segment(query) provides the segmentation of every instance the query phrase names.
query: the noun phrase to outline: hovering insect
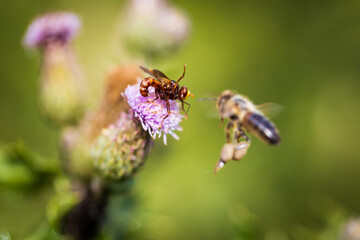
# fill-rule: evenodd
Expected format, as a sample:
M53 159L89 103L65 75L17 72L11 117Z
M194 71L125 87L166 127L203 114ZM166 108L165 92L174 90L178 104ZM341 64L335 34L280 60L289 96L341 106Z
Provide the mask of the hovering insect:
M190 104L184 101L190 96L194 97L190 92L187 87L183 86L180 88L178 83L185 75L186 69L186 65L184 65L184 70L183 74L177 81L171 80L163 73L161 71L154 69L148 69L144 67L140 66L143 71L152 77L147 77L140 82L140 92L142 96L147 97L149 96L149 92L148 88L151 86L155 88L155 92L156 98L151 101L154 101L160 98L161 99L166 101L167 110L167 114L162 121L161 126L166 118L170 115L170 104L169 100L180 100L182 104L182 108L185 113L185 117L187 117L187 114L190 108ZM187 111L184 108L184 104L188 105Z
M220 95L217 100L217 108L219 112L222 123L224 119L228 119L228 124L226 128L226 136L227 142L230 142L230 132L233 127L234 131L234 137L238 142L242 136L247 142L249 139L245 132L246 131L251 133L258 138L264 142L271 145L277 145L280 141L279 131L275 126L264 114L261 109L269 105L264 104L262 105L255 105L246 97L242 95L233 92L229 90L225 90Z
M240 160L246 153L250 145L250 140L245 132L249 132L267 144L274 145L278 144L280 141L279 131L271 121L266 117L262 111L268 110L269 107L274 107L274 105L269 104L255 105L245 96L235 93L229 90L224 90L217 99L216 105L220 115L221 121L222 123L226 118L228 122L225 130L227 143L223 147L220 160L216 164L214 172L215 173L225 165L229 160ZM231 139L231 130L233 130L233 139ZM242 137L246 142L241 141Z

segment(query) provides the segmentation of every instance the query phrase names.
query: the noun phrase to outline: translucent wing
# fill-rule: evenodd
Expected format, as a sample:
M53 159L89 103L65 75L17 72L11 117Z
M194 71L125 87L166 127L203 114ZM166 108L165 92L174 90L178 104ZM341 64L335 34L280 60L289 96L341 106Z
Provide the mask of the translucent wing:
M150 71L152 71L154 75L154 77L158 79L158 80L162 79L166 79L169 80L169 79L165 74L160 71L155 69L151 69Z
M274 103L265 103L257 105L256 104L256 108L260 111L265 115L270 118L277 116L282 110L283 112L284 107L282 105Z
M142 66L140 66L140 70L141 69L146 73L150 75L160 81L170 81L170 80L165 74L158 70L154 69L148 69Z

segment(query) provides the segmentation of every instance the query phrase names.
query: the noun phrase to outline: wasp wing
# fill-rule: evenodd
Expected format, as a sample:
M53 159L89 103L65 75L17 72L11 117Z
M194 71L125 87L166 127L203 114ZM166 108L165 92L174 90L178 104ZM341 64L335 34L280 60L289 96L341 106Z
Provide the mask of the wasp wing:
M155 77L151 71L145 67L141 66L139 66L140 69L146 73L154 77Z
M148 69L142 66L140 66L140 70L141 69L146 73L150 75L158 80L163 82L167 81L171 81L170 80L165 74L160 71L156 69Z
M255 106L260 111L265 115L270 118L277 116L279 113L283 111L284 107L282 105L275 103L263 103Z
M160 71L155 69L151 69L150 71L152 71L154 75L154 77L158 79L158 80L163 79L170 80L165 74Z

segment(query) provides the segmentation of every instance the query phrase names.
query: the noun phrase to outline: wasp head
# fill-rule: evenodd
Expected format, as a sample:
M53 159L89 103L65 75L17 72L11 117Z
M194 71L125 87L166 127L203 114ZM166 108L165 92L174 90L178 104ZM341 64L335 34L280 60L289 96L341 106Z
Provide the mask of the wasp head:
M180 88L179 98L182 100L184 100L188 98L190 94L193 98L193 94L191 94L187 87L183 86Z

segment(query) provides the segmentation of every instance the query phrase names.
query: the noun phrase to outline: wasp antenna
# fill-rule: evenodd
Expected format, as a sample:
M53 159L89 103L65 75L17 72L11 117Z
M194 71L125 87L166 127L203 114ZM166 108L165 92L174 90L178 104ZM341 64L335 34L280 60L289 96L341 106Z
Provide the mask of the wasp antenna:
M183 75L177 80L176 84L178 84L179 81L185 76L186 68L186 64L184 64L184 68Z
M212 101L216 101L218 99L216 98L201 98L196 100L197 101L210 101L208 100Z

